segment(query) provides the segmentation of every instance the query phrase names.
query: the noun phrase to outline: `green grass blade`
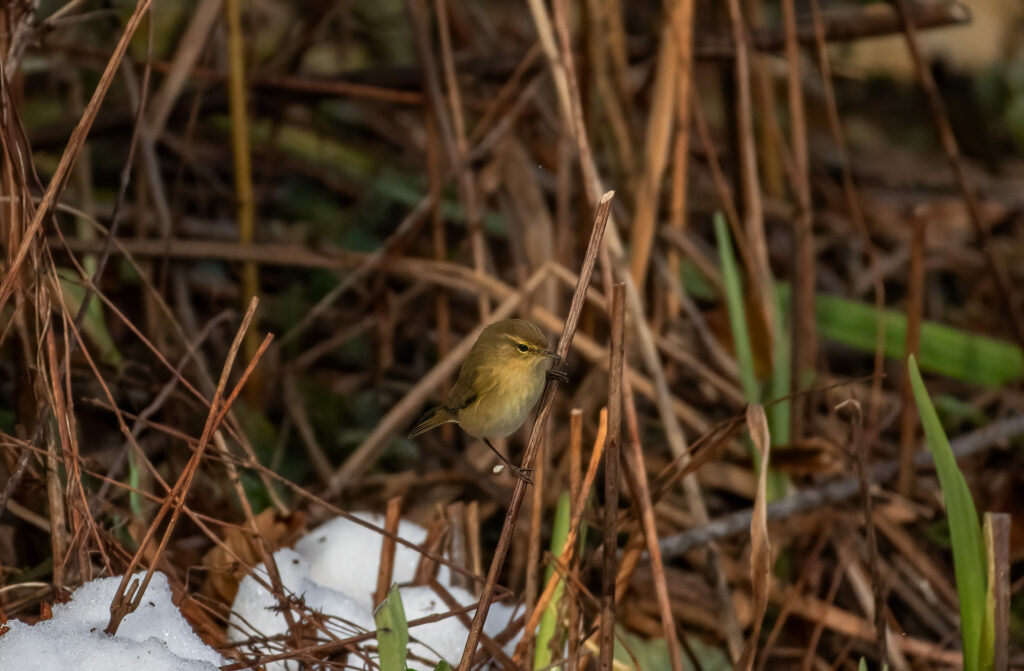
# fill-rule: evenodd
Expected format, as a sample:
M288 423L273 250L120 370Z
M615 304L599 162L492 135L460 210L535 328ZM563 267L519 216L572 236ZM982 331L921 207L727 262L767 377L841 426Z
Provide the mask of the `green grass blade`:
M982 386L999 387L1024 377L1024 352L1017 346L1000 340L967 332L925 320L921 326L918 361L922 370ZM815 299L816 321L821 339L837 343L866 352L874 353L875 343L876 313L874 306L840 297L818 294ZM882 320L885 331L884 344L886 357L903 360L905 354L907 316L897 311L884 310ZM788 309L791 288L786 284L781 283L776 285L783 308Z
M557 628L560 603L564 590L564 583L559 579L551 600L541 618L536 639L534 655L534 669L546 669L551 665L553 657L551 644ZM560 556L568 534L570 518L569 492L563 492L559 498L557 506L551 542L551 552L553 556ZM553 565L546 568L544 584L549 580L554 571Z
M85 314L81 329L89 340L97 347L100 360L106 364L115 367L119 367L123 358L106 326L103 308L101 301L94 297L90 302ZM60 279L60 287L63 300L71 315L75 315L79 311L85 296L86 290L74 272L68 269L60 268L57 272Z
M741 277L724 216L716 211L714 218L715 233L719 251L727 307L741 381L747 403L761 403L761 388L757 379L749 329L747 324ZM787 395L790 383L789 364L789 340L785 333L781 300L775 299L776 327L774 350L775 368L772 388L777 397ZM789 441L789 402L782 402L773 407L772 419L779 423L771 428L773 444ZM768 498L772 501L785 497L788 488L788 480L785 475L776 471L769 471ZM756 470L760 470L760 454L750 446Z
M950 378L989 387L999 387L1024 378L1024 351L1014 344L924 320L921 329L918 362L923 371L941 374ZM876 312L873 305L836 296L816 294L815 301L816 323L821 341L836 343L868 353L874 353L876 332ZM884 353L887 358L902 360L905 356L906 316L894 310L883 310L882 321L884 332ZM692 262L684 259L679 273L687 292L702 300L713 300L721 298L712 285ZM789 283L777 282L775 286L780 300L782 313L787 313L790 297Z
M138 459L134 450L130 448L128 452L129 472L129 484L131 488L129 495L129 502L131 511L136 517L141 519L142 515L142 510L141 497L139 493L141 484L140 479L140 471L138 465Z
M407 647L409 639L407 622L401 598L397 585L393 585L386 599L374 612L374 618L377 628L376 634L379 652L379 660L381 671L406 671L406 661Z
M954 560L954 567L960 606L963 647L963 666L966 671L984 671L983 659L991 659L991 651L982 652L982 638L985 627L987 592L987 566L984 542L977 512L968 486L957 464L946 435L923 382L915 358L911 355L908 362L909 372L914 395L925 432L926 442L934 460L947 513Z
M720 212L716 212L714 218L715 233L719 251L727 307L741 381L747 403L760 403L762 399L761 388L756 376L754 360L746 314L742 286L742 280L732 246L730 235L724 217ZM773 393L783 396L787 394L790 385L789 362L789 340L785 333L781 299L775 298L776 328L774 349L775 369L773 380ZM780 424L771 428L773 444L789 441L789 402L782 402L773 407L772 418ZM788 490L788 480L785 475L776 471L769 471L768 498L772 501L783 498ZM752 457L758 473L760 468L760 454L751 446ZM775 434L777 427L781 432Z
M742 385L748 403L757 403L761 402L759 385L756 377L753 356L743 300L742 282L725 219L719 211L714 214L714 225L726 295L726 300L730 323Z

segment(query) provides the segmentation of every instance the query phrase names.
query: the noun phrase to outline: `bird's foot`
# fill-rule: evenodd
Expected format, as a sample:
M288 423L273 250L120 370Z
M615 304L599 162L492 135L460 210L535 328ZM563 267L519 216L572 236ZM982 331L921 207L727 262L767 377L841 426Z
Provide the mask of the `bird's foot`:
M532 469L524 469L519 467L514 464L497 449L487 438L482 438L485 443L501 461L502 465L496 467L494 472L499 472L502 468L507 467L517 477L528 485L534 484L530 476Z
M533 485L534 483L530 475L533 471L533 469L523 469L518 467L512 466L511 469L513 474L528 485Z
M550 380L556 380L563 383L568 383L569 379L568 374L568 367L564 359L558 359L550 369L546 371L546 377Z

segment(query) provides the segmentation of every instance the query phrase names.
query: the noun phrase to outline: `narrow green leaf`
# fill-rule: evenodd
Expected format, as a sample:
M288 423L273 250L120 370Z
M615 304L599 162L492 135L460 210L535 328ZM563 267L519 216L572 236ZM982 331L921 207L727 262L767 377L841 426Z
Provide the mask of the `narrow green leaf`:
M541 618L536 639L534 655L534 669L546 669L552 664L552 640L556 632L561 599L564 591L564 583L560 579L556 585L554 594ZM553 556L560 556L568 534L570 518L570 499L568 491L564 491L559 498L556 510L554 525L551 542L551 552ZM554 571L554 567L550 564L545 571L545 579L543 585L547 583Z
M999 387L1024 377L1024 352L1014 344L924 320L921 327L918 363L922 370L979 385ZM873 353L875 348L876 326L876 311L874 306L841 297L819 294L815 298L816 323L822 340L838 343L865 352ZM882 314L884 333L884 350L886 357L902 360L906 355L905 349L907 320L905 314L892 310L884 310ZM790 286L779 282L776 287L783 309L787 311L790 299Z
M114 342L113 338L107 328L105 322L102 304L98 298L93 297L86 311L82 325L82 331L87 339L97 347L100 360L106 364L115 367L119 367L123 359ZM69 312L73 315L77 314L85 297L86 289L80 283L77 274L68 269L61 268L57 271L59 275L62 298Z
M984 671L983 660L991 654L983 652L982 638L986 620L987 580L987 566L985 546L977 512L968 486L957 464L948 440L922 379L915 358L912 354L908 362L910 378L929 450L933 456L948 517L953 554L955 574L960 605L963 646L963 666L966 671Z
M384 602L374 611L374 619L377 626L376 634L379 651L379 660L381 671L407 671L405 662L409 637L407 622L400 594L397 585L392 585L390 592Z
M437 664L434 668L434 671L452 671L452 668L448 662L442 659Z
M630 671L672 671L668 650L665 638L649 638L635 634L617 625L614 646L614 665L616 669L624 669ZM724 650L711 644L705 642L698 635L686 635L686 647L700 666L694 666L687 655L682 662L684 671L700 668L704 671L732 671L733 666Z
M749 330L747 322L742 286L742 279L733 250L730 235L724 217L720 212L716 212L714 218L715 233L718 246L727 306L741 382L747 402L753 404L760 403L762 399L761 388L757 379ZM777 297L774 306L776 310L776 327L774 352L775 368L773 382L773 392L780 396L787 394L790 383L789 364L790 357L789 342L783 324L781 302ZM779 424L772 426L774 444L789 441L789 402L782 402L773 407L772 418ZM775 471L769 471L768 497L771 502L785 496L789 486L785 475ZM760 470L760 455L751 445L751 451L756 470Z
M725 296L741 380L745 396L749 403L757 403L761 402L759 385L756 378L753 355L743 299L742 282L732 246L731 240L724 217L719 211L714 214L714 224L726 296Z
M128 452L129 472L129 484L131 488L129 495L129 500L130 508L133 514L138 517L142 517L142 509L141 498L139 491L141 485L140 478L140 471L138 465L138 458L134 450L130 449Z

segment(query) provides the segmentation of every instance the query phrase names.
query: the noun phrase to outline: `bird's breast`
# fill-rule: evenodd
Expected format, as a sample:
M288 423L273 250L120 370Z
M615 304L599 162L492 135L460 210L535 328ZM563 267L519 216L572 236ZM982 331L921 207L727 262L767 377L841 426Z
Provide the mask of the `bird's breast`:
M459 415L459 424L469 434L479 438L494 438L508 436L520 427L537 401L543 389L545 378L544 371L536 375L525 376L512 384L498 384L479 396L475 402L461 411Z

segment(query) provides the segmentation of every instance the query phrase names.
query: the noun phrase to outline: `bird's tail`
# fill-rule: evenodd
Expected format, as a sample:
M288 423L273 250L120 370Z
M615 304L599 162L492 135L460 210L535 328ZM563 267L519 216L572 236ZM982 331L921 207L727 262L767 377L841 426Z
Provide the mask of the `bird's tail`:
M447 422L456 420L446 409L439 407L425 414L423 419L409 432L408 437L411 438L415 437Z

